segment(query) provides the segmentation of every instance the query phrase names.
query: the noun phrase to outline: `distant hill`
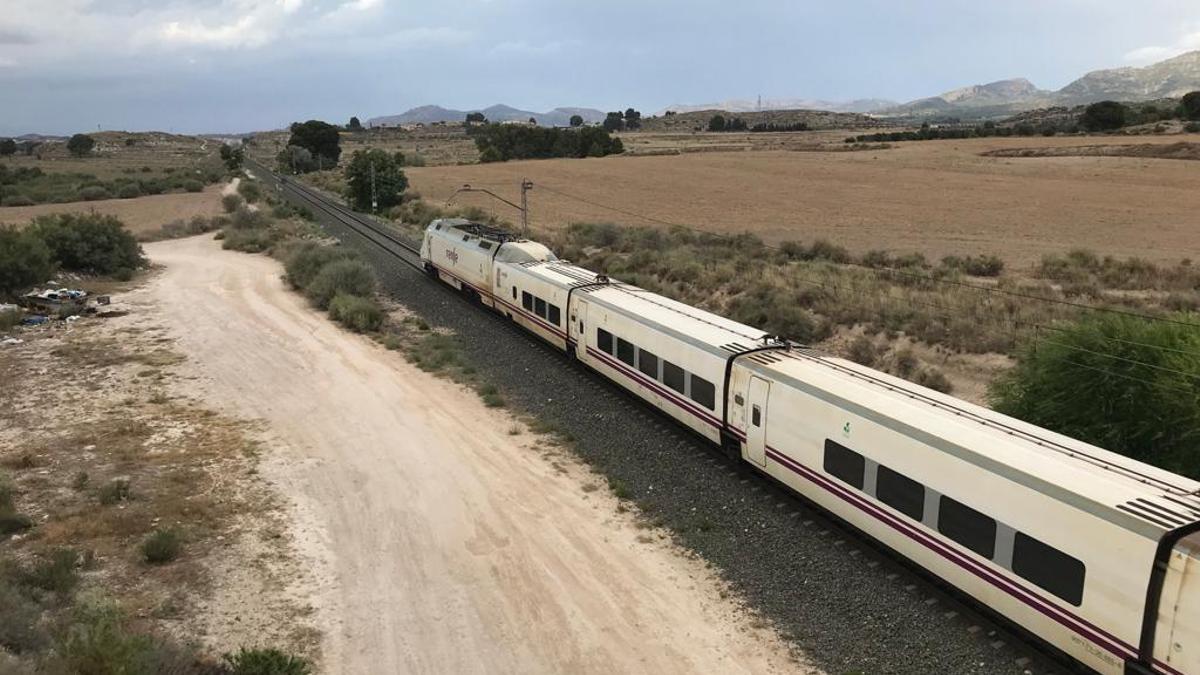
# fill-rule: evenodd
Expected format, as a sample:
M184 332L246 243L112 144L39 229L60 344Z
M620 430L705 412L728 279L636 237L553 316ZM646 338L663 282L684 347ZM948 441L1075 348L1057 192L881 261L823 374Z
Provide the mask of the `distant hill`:
M405 124L444 122L462 122L469 112L482 112L489 121L497 122L512 121L525 121L533 117L541 126L567 126L572 115L578 114L588 123L601 122L605 117L605 113L597 109L572 107L560 107L544 113L523 110L500 104L481 109L463 110L448 109L433 104L414 108L400 114L372 118L367 121L368 126L395 126Z
M1102 100L1141 101L1179 97L1191 91L1200 90L1200 51L1194 51L1162 62L1139 68L1128 67L1094 71L1085 75L1057 91L1040 90L1025 78L1004 80L983 85L976 85L954 90L937 96L913 101L877 112L886 116L923 116L1000 117L1036 109L1090 104Z
M834 112L859 113L871 113L897 106L895 101L883 99L862 99L850 101L829 101L813 99L786 99L765 99L761 101L761 108L759 101L747 99L731 99L717 103L691 104L679 104L668 106L655 114L662 117L666 112L687 113L713 110L739 113L796 110L818 110Z

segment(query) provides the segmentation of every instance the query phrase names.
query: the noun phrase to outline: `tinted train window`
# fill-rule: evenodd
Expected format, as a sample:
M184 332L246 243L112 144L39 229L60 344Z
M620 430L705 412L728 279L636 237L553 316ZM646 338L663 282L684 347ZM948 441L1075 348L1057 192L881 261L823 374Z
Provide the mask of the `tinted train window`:
M480 241L479 245L482 249L486 250L490 250L492 247L492 243L490 242L484 241Z
M639 350L638 363L639 370L644 374L656 380L658 379L658 366L659 360L657 356L645 350Z
M960 544L986 558L990 558L994 555L996 535L996 522L991 518L969 507L946 496L942 496L939 503L938 524L938 531Z
M691 375L691 391L690 396L692 400L702 405L711 410L715 408L715 386L710 382L694 375Z
M512 296L513 300L517 300L517 289L514 285L512 288Z
M613 354L613 337L611 333L602 329L597 329L597 341L599 349L604 352L609 354Z
M522 292L522 305L525 310L532 311L533 307L533 296L528 292Z
M618 359L630 366L634 366L634 345L620 338L617 338L617 355Z
M672 389L681 394L685 394L685 371L681 368L664 360L662 365L663 371L663 382Z
M876 497L882 502L894 508L912 519L919 521L923 519L925 493L925 489L922 484L892 470L880 464L878 468L876 483Z
M537 316L542 318L546 318L546 302L539 298L535 298L535 309L534 311Z
M556 326L559 326L561 317L559 307L552 304L548 304L547 318L549 322Z
M1086 568L1082 562L1052 547L1022 533L1017 532L1015 537L1012 566L1013 572L1060 598L1076 606L1081 606Z
M863 456L831 440L826 439L825 443L823 465L825 472L860 490L863 488L865 473L865 460Z
M752 405L752 424L757 427L761 427L761 408L757 405Z

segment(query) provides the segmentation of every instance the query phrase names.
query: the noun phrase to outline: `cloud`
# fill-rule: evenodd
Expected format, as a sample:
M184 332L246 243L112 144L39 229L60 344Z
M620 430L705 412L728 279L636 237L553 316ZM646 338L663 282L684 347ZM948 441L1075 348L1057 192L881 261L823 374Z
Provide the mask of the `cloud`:
M241 17L236 22L210 27L198 22L183 23L176 21L168 22L163 26L160 34L163 41L170 43L224 47L260 47L272 41L276 34L261 25L257 17L249 15Z
M302 5L304 0L277 0L278 4L285 14L294 14Z
M30 34L16 29L0 28L0 45L28 45L36 42L35 38Z
M1124 55L1124 60L1128 63L1136 65L1145 65L1168 59L1190 51L1200 49L1200 27L1196 27L1196 30L1181 35L1172 43L1168 45L1153 45L1132 50Z
M560 41L552 41L541 44L532 44L524 40L510 41L498 43L489 50L496 55L507 55L540 56L560 53L566 47L576 43L572 41L568 42Z
M0 68L12 68L17 66L18 62L14 59L4 57L0 57Z

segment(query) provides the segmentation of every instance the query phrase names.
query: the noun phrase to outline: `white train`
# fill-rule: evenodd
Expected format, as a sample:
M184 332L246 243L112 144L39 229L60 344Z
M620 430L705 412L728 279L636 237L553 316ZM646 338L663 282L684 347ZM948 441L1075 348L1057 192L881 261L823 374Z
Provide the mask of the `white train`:
M425 232L421 256L427 271L528 329L684 424L1095 671L1111 675L1200 674L1200 483L859 365L770 337L761 331L558 260L547 247L488 227L457 219L434 221Z

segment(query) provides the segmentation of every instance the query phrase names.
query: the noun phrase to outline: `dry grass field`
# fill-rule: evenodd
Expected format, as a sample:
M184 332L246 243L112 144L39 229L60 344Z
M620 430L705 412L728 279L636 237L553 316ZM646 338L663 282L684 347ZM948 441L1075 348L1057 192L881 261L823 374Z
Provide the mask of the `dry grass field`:
M162 225L176 221L187 221L196 216L212 217L223 213L220 199L222 185L210 185L201 193L181 193L146 196L133 199L114 199L86 202L74 202L62 204L43 204L25 207L0 207L0 224L25 225L35 217L55 213L80 213L95 212L119 218L134 235L139 237L158 231Z
M127 175L138 176L148 166L151 172L158 173L165 169L208 168L216 165L219 143L198 137L176 135L158 132L144 132L132 133L112 131L88 134L97 142L91 156L79 158L69 155L64 142L47 142L38 146L32 155L18 154L5 158L4 162L11 167L37 167L48 173L78 172L92 174L104 180Z
M918 251L934 259L944 255L993 254L1020 268L1046 255L1084 246L1104 254L1141 257L1166 263L1200 255L1200 237L1195 230L1195 215L1200 207L1196 164L1186 161L1129 157L1083 156L1002 158L982 156L984 152L1027 147L1163 143L1200 140L1198 136L1003 138L898 143L890 147L848 153L840 146L844 134L824 133L760 134L764 142L791 143L806 151L758 150L691 152L668 156L623 156L582 160L542 160L466 166L434 166L407 169L412 187L429 202L443 202L462 183L488 188L516 202L520 180L527 177L541 187L530 194L531 221L539 228L557 228L572 222L611 222L634 225L655 224L640 216L722 232L752 232L771 242L824 238L858 252L881 248L901 252ZM623 135L628 147L718 143L737 147L749 134ZM465 194L455 201L485 208L506 219L517 220L515 211L482 195ZM564 196L552 190L627 212L623 213Z

